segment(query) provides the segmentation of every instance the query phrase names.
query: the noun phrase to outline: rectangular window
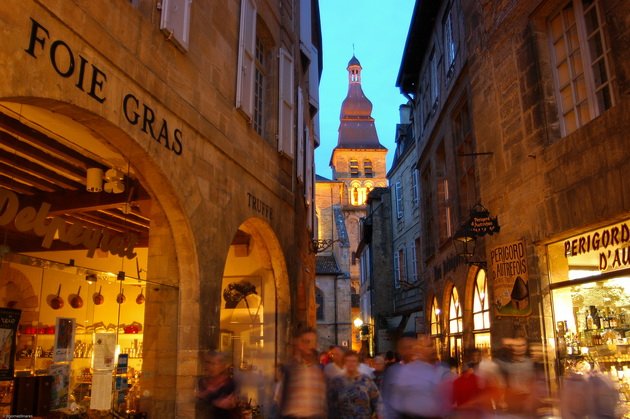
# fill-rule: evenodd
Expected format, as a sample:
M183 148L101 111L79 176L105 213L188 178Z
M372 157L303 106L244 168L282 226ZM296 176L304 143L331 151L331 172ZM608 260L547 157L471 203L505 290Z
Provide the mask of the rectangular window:
M295 149L294 142L295 137L294 120L294 75L293 58L286 49L280 47L279 56L279 103L278 134L278 151L288 157L293 158Z
M364 160L363 167L364 165L364 176L367 178L372 178L373 176L372 162L369 160Z
M255 66L254 89L254 111L253 126L255 130L259 135L264 136L264 106L265 102L264 97L266 76L265 73L265 50L263 42L260 38L256 38L255 49Z
M412 182L412 201L415 207L419 204L419 172L416 167L412 169L412 174L411 178Z
M418 269L419 265L418 263L419 257L419 239L416 239L413 244L412 248L410 249L412 257L412 275L410 279L415 283L418 279L418 275L419 271Z
M399 280L400 284L408 283L407 272L405 253L405 249L403 246L398 252L398 258L399 262L398 266L399 270Z
M254 101L255 45L256 47L256 8L254 0L241 0L241 7L239 43L237 74L236 107L240 109L251 121L253 117Z
M561 126L563 135L567 135L584 125L614 105L614 100L611 83L610 58L610 49L605 38L605 22L602 16L598 0L571 0L557 13L549 18L548 27L556 94L560 115Z
M305 140L304 131L305 128L304 123L304 100L301 87L298 87L297 92L297 139L296 174L298 181L303 182L305 177L304 174L305 166L304 162L305 156L305 148L304 144Z
M399 253L395 253L394 256L394 285L396 289L400 288L400 268L399 270L400 264L400 257Z
M452 217L451 202L449 192L449 188L448 179L444 178L438 180L437 189L439 206L440 208L439 220L440 226L440 243L444 242L452 236L452 226L451 215Z
M435 243L434 242L434 221L433 198L433 192L431 188L431 180L432 176L430 166L423 171L422 176L423 204L423 211L422 218L424 221L424 232L423 241L424 257L428 258L433 255Z
M401 220L404 214L403 203L403 201L402 186L400 181L398 181L395 185L395 195L396 205L397 219Z
M431 111L433 111L437 103L439 90L438 77L438 58L434 47L430 55L430 87L431 101L430 105L431 107Z
M359 177L359 165L357 160L353 159L351 159L349 164L350 172L351 177Z
M445 64L446 77L449 78L452 76L455 60L457 52L457 47L453 30L453 26L452 7L446 12L443 24L444 38Z

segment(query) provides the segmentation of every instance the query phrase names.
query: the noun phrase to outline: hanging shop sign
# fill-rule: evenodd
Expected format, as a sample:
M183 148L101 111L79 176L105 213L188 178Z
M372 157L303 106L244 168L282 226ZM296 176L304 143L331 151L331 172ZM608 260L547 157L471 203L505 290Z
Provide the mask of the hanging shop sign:
M492 217L487 209L481 205L477 205L471 209L469 219L464 227L471 237L479 237L487 235L491 235L500 231L500 227L498 221L498 217Z
M43 57L48 60L52 69L59 77L69 80L75 87L100 104L106 104L108 97L108 74L99 64L90 61L68 43L61 39L54 39L49 30L36 20L31 18L31 26L26 53L36 59ZM159 112L133 93L130 92L124 95L120 104L126 121L144 135L161 144L170 151L179 156L183 151L183 132L177 128L173 129L173 122L169 123Z
M489 268L493 278L494 288L494 304L496 315L501 316L526 316L531 314L527 259L526 258L525 244L523 240L499 246L490 250L490 263Z
M87 248L87 257L93 257L97 248L115 255L132 259L136 256L134 248L140 237L133 233L117 234L105 229L95 229L87 226L78 221L71 224L67 223L63 218L56 216L48 219L51 204L43 202L38 209L30 206L20 207L19 196L14 192L0 187L0 228L13 223L16 229L21 232L27 232L31 231L36 235L43 238L42 247L49 249L56 238L60 241L72 245L77 245L81 244Z
M568 239L564 241L564 254L567 259L581 256L583 260L588 261L588 264L581 264L598 269L601 272L607 272L614 271L630 267L630 222L623 222L618 224L610 226Z

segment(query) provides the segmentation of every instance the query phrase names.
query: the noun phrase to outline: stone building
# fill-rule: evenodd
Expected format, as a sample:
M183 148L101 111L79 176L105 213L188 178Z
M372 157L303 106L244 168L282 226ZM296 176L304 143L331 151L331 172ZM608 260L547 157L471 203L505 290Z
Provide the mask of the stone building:
M146 411L150 417L195 417L195 386L204 371L203 354L214 348L226 353L243 385L243 397L268 409L276 366L288 356L291 330L301 325L314 325L314 201L313 149L318 145L318 85L321 72L321 36L317 0L258 2L250 0L180 0L90 1L72 0L40 2L11 0L3 2L0 22L6 36L0 50L0 184L1 232L0 301L3 319L21 313L16 360L3 378L36 374L69 375L69 390L85 408ZM128 356L129 387L111 394L113 369L125 367L118 353ZM61 347L54 334L68 338ZM63 407L63 400L53 400L53 407ZM93 398L84 399L90 386Z
M571 367L571 361L587 354L605 370L614 369L608 360L617 357L624 345L628 304L627 282L630 203L627 198L628 143L629 40L629 4L621 1L546 0L531 2L504 1L486 5L475 2L457 1L439 6L426 2L417 2L398 79L401 90L415 99L414 131L417 138L423 207L423 234L421 244L428 273L426 323L442 344L445 355L460 357L462 345L498 348L507 338L524 337L541 349L550 385L554 388L557 376ZM601 344L607 344L613 358L602 357ZM469 246L456 248L452 242Z
M316 185L316 204L318 235L320 241L328 240L330 246L322 251L318 257L333 255L342 274L341 278L334 277L346 289L341 294L338 286L325 286L321 283L326 280L318 275L317 282L320 291L324 288L335 290L337 301L334 327L339 333L330 337L330 327L322 320L317 324L320 331L320 347L325 348L327 343L360 347L356 332L352 343L353 330L351 321L360 315L358 300L360 284L359 277L359 267L356 251L360 238L359 222L366 214L365 203L369 192L375 187L386 186L386 159L387 149L380 144L371 114L372 104L362 91L361 78L362 66L354 55L348 63L348 93L341 106L338 142L332 153L330 163L333 173L333 180L318 178ZM347 305L342 302L348 299L344 296L349 294L351 304ZM323 295L325 300L332 299Z
M360 263L360 305L362 318L367 319L361 327L359 337L362 342L361 350L370 355L380 354L395 349L395 342L398 335L402 317L397 315L394 294L399 291L393 287L392 228L392 216L390 194L390 188L384 187L377 187L368 194L366 217L361 220L361 239L356 252Z

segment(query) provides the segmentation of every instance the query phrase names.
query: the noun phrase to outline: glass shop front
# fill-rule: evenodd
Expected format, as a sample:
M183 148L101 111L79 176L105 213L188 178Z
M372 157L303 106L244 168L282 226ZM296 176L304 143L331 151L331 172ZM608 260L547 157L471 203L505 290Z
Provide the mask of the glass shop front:
M547 341L556 354L556 373L560 380L570 373L584 374L599 371L610 378L619 390L627 412L630 399L630 219L573 236L547 246L553 327L547 329Z

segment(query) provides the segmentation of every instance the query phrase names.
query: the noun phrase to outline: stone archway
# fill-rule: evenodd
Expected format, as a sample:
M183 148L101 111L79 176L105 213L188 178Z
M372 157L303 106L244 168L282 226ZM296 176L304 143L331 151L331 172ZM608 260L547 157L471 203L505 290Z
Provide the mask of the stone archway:
M216 348L225 353L234 366L235 376L241 387L241 392L254 402L267 410L271 405L273 382L278 363L285 358L287 354L290 311L290 301L289 282L284 255L276 235L268 224L259 218L250 218L241 224L235 234L226 258L221 290L220 331Z
M195 234L190 226L194 208L182 206L186 197L201 197L194 174L182 170L183 162L173 162L173 153L163 153L159 144L140 143L110 121L89 111L67 103L49 99L28 97L0 101L1 112L16 112L21 120L57 139L68 146L79 149L94 147L93 153L106 153L116 166L123 167L127 165L149 193L155 205L151 206L151 230L149 252L149 279L152 283L168 285L146 287L147 300L155 303L146 305L146 325L144 339L149 342L144 349L145 358L144 369L154 371L147 375L143 385L148 401L147 410L152 411L173 412L187 409L190 403L184 394L191 394L197 374L197 368L187 368L189 364L198 362L198 351L201 332L198 317L195 310L190 310L191 304L199 304L200 280ZM186 297L186 305L179 303ZM174 387L184 391L173 391ZM198 206L204 205L198 201Z

